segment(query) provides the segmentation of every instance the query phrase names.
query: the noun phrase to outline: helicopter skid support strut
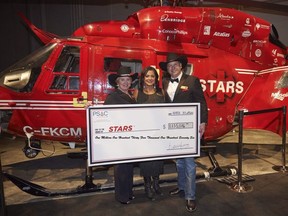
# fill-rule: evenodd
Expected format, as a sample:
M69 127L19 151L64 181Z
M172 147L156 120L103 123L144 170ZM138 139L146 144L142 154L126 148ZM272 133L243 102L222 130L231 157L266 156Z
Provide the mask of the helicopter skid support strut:
M221 167L215 157L214 154L216 151L216 146L214 145L205 145L201 146L201 152L205 153L208 157L212 165L212 167L208 169L209 170L202 173L203 174L198 174L196 175L196 179L208 179L214 177L228 176L232 176L236 174L237 173L237 169L234 167Z

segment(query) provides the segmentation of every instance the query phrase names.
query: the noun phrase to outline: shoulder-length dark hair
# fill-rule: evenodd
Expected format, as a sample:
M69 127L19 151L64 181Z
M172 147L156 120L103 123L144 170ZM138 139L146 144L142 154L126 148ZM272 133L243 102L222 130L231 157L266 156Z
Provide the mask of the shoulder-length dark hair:
M153 72L155 76L155 84L156 92L162 91L161 90L161 88L159 86L159 76L155 68L151 66L147 66L149 67L144 68L141 73L139 83L139 90L143 91L144 85L144 79L146 75L148 72L149 71L153 71Z

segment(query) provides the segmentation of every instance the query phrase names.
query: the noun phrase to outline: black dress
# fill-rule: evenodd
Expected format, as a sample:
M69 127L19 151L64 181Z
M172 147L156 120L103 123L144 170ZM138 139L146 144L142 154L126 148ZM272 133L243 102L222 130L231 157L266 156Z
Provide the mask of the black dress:
M115 198L117 201L125 203L129 201L133 196L133 164L131 163L121 163L123 164L118 164L114 165L114 171L115 193ZM107 97L104 103L105 104L109 105L116 104L135 104L136 102L133 98L119 90L120 89L117 89L109 95Z
M154 176L158 176L161 174L163 174L164 168L163 169L164 163L162 160L156 160L154 161L150 161L140 162L139 165L140 171L140 175L144 177ZM164 96L161 91L150 95L145 94L144 92L139 90L137 99L137 103L141 104L158 103L164 103Z

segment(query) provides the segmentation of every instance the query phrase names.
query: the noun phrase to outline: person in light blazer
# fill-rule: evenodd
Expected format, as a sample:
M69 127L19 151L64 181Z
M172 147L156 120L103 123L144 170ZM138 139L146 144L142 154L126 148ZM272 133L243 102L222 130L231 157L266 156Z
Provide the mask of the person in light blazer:
M187 57L182 55L178 55L174 53L168 53L167 57L165 62L160 62L159 65L161 69L167 72L170 76L163 78L163 87L165 94L165 101L169 103L200 103L201 121L199 128L199 132L201 137L203 136L207 122L208 118L208 112L207 105L199 78L189 75L183 73L183 69L187 66L188 61ZM170 196L177 196L184 197L187 211L191 212L196 210L196 165L193 157L187 157L185 158L176 159L176 165L178 177L177 176L178 187L170 192Z

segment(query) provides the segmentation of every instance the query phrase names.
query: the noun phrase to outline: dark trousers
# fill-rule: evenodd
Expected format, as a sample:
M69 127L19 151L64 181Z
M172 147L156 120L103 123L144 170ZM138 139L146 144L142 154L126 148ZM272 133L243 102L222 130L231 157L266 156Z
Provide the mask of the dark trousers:
M114 172L115 192L115 199L120 202L127 202L133 195L133 164L131 163L127 163L129 164L119 164L114 166Z

